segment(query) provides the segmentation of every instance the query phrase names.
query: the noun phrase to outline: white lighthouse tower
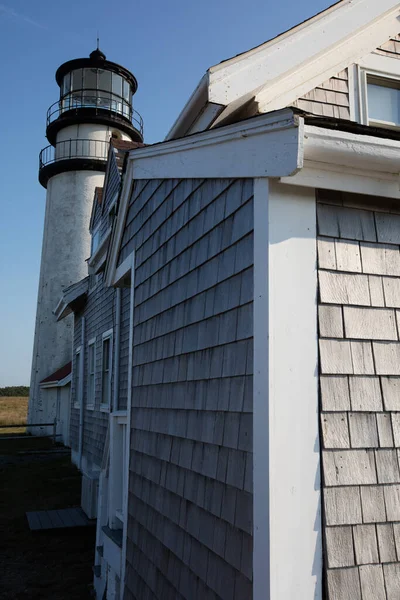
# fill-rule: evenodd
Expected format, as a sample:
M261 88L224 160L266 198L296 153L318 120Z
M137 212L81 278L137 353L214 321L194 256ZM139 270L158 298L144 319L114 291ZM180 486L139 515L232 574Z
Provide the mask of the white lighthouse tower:
M53 313L63 289L87 276L88 272L86 261L90 254L89 223L95 188L103 185L110 137L116 137L124 140L143 141L142 119L133 109L132 98L137 89L137 82L133 74L123 67L107 60L105 55L98 48L87 58L74 59L63 64L56 71L56 81L60 88L60 99L48 109L47 116L46 136L50 144L40 152L39 181L47 189L45 217L32 365L28 421L32 423L45 423L49 416L41 394L40 382L71 361L72 343L72 316L58 322Z

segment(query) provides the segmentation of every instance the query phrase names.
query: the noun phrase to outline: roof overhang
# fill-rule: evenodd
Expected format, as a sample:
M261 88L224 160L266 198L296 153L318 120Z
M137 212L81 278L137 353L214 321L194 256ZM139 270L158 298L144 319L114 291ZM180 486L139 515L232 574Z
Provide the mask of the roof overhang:
M286 184L315 188L321 188L400 199L399 175L400 171L400 139L391 139L392 133L382 129L373 131L376 135L368 135L368 128L350 122L337 120L334 127L331 119L318 118L317 125L305 124L306 115L299 114L295 109L284 109L248 119L242 122L136 150L129 155L124 183L121 192L119 210L109 251L106 269L106 285L118 285L118 257L134 180L205 178L274 178Z
M63 387L71 382L72 374L72 363L70 362L65 365L47 377L39 383L40 387L43 389L58 387Z
M82 280L72 285L65 289L53 313L56 317L57 322L61 320L73 312L81 309L84 305L89 288L89 277L87 277Z
M202 79L168 134L166 140L184 136L199 130L199 121L204 130L234 120L243 107L252 104L251 112L246 115L277 110L289 105L321 83L370 53L398 32L400 7L398 0L343 0L289 31L253 49L210 68ZM210 107L220 107L217 113L210 111Z

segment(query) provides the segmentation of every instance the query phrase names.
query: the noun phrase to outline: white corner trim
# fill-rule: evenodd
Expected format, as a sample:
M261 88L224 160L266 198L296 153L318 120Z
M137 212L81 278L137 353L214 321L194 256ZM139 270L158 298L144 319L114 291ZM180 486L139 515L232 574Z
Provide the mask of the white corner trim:
M304 131L304 159L315 163L331 165L362 170L366 173L370 172L398 174L400 170L400 141L393 140L326 129L306 125Z
M319 443L317 301L316 238L316 203L314 189L288 187L273 181L265 182L256 179L254 193L254 397L253 419L254 431L254 551L253 556L254 600L291 600L295 598L321 600L322 558L319 465L320 460ZM296 536L287 534L296 530Z
M302 167L302 155L301 151L303 119L294 114L290 109L284 109L266 115L262 115L237 123L190 136L186 138L135 150L129 155L129 160L133 165L132 175L134 179L181 178L277 177L292 174Z
M133 363L133 344L134 322L135 290L135 251L131 256L131 273L130 296L129 327L129 345L128 368L128 389L126 419L127 423L126 435L125 462L124 466L125 470L125 474L126 488L123 499L123 512L124 516L123 533L122 561L121 572L121 591L120 600L123 600L124 596L126 568L127 540L128 534L129 481L130 471L130 454L132 429L131 424L132 407Z
M253 344L254 348L253 383L253 519L254 523L253 540L253 600L261 600L269 597L270 581L270 519L269 496L269 410L268 399L269 375L268 371L269 355L268 337L269 333L268 312L269 283L268 278L269 251L268 240L268 206L269 184L268 179L254 179L254 318L254 331Z

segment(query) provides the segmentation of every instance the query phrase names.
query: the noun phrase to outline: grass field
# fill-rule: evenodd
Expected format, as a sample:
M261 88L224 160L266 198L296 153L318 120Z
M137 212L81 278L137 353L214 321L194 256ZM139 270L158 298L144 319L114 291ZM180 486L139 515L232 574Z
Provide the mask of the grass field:
M25 424L27 419L28 401L28 397L8 397L0 397L0 435L8 435L12 433L24 433L26 427L1 429L1 425L19 424L17 423Z

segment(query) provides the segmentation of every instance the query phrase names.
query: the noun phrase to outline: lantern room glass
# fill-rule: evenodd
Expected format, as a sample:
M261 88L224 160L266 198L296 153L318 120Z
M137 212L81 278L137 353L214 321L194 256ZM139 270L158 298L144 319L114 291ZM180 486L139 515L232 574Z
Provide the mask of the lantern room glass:
M61 94L60 103L61 112L78 108L97 108L107 110L118 113L126 118L130 119L132 114L132 108L131 104L132 92L129 82L117 73L108 70L96 68L84 68L82 69L76 69L64 76L60 90Z

